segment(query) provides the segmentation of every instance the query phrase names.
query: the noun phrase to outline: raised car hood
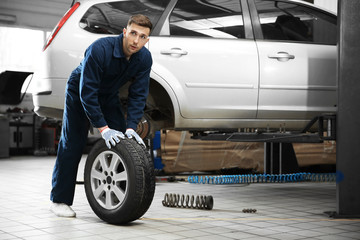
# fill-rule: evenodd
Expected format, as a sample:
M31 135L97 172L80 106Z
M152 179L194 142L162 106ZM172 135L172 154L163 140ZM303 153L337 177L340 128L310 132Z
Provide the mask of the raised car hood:
M9 104L14 105L19 104L22 100L21 89L24 82L29 75L33 74L34 73L30 72L8 71L5 71L0 73L0 104Z

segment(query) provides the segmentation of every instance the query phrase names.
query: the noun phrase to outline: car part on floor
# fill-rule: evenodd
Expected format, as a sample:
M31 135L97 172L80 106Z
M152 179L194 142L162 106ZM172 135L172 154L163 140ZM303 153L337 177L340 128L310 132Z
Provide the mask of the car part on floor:
M98 141L89 153L85 166L84 177L84 183L87 198L92 209L99 218L111 224L124 224L138 219L147 211L153 199L155 188L155 182L154 167L148 151L137 143L134 139L123 139L114 147L109 150L103 140Z
M312 181L329 182L336 181L336 173L295 173L291 174L259 174L237 175L210 176L188 176L188 182L192 183L222 184L229 184L252 183L282 183L291 182Z
M255 209L243 209L242 212L245 213L255 213L258 211Z
M189 195L184 196L186 195L182 194L180 197L180 194L171 194L167 193L164 195L164 199L162 202L163 206L168 207L176 207L189 208L193 208L211 210L213 207L213 198L211 195L207 196L199 195L195 197L194 195L189 196Z

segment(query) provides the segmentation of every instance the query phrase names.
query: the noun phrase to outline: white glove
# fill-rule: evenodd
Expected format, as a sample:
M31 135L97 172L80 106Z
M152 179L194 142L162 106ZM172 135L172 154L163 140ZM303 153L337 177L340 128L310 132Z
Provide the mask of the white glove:
M125 137L123 133L119 131L108 128L105 128L101 133L102 137L105 141L106 144L109 149L111 149L111 143L114 146L121 141L120 140L120 139L124 139Z
M130 139L134 137L137 142L145 147L146 147L146 146L143 140L142 139L133 129L129 128L128 128L125 133L126 136Z

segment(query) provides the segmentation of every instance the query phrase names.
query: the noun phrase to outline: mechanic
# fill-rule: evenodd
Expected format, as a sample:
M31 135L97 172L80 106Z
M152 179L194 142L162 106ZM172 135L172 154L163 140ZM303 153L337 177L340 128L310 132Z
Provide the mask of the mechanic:
M148 17L139 14L130 17L127 27L123 29L123 33L116 37L106 37L97 40L86 49L84 58L80 64L71 74L67 82L61 135L58 147L57 157L54 168L52 178L51 205L50 210L56 215L62 217L73 217L77 215L70 206L73 204L78 166L81 159L83 150L86 144L90 124L99 130L108 148L114 146L126 137L136 139L139 144L145 145L143 141L135 131L138 123L142 117L149 89L149 81L152 59L150 52L144 46L149 40L149 36L152 29L152 24ZM131 82L128 91L126 120L122 109L119 97L119 88L129 81Z

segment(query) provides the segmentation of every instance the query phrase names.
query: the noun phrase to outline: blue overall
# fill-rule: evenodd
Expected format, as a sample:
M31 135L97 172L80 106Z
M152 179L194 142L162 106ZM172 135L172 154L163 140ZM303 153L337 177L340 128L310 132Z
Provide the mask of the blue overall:
M122 48L123 33L117 37L107 37L99 39L87 48L84 59L81 63L71 74L66 85L65 100L61 135L58 147L57 157L53 171L52 182L52 189L50 199L56 203L64 203L71 206L73 202L78 168L82 153L87 141L88 130L91 123L96 129L107 125L111 128L123 132L128 128L136 129L138 123L142 117L149 88L149 77L152 64L152 60L150 52L144 47L138 52L132 55L129 61L125 58ZM119 90L127 81L131 81L128 91L127 110L127 114L126 121L123 113L119 97Z

